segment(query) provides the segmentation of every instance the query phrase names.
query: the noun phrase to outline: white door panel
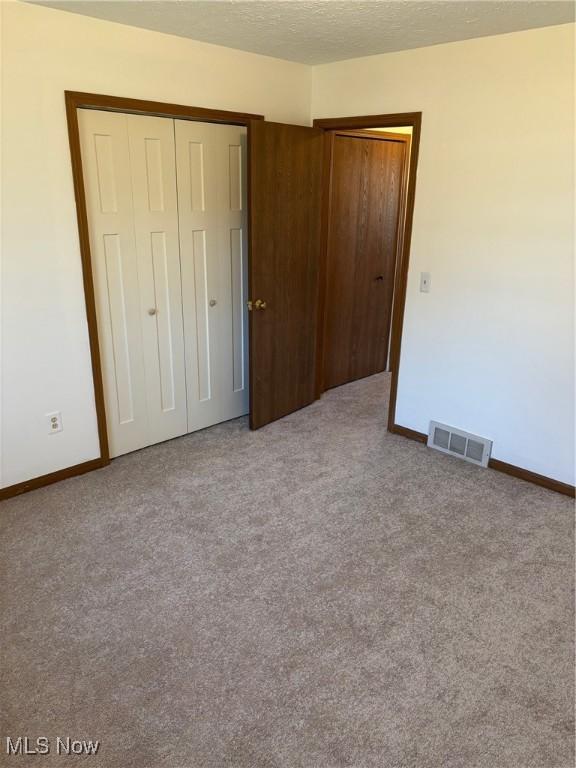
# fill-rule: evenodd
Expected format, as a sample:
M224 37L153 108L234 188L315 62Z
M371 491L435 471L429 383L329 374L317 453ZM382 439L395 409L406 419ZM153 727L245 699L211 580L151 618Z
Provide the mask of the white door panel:
M134 224L127 124L124 114L79 109L78 114L93 271L107 423L111 455L115 456L141 447L148 442L148 424L138 272Z
M96 293L98 327L101 347L107 421L111 457L186 433L187 425L174 143L173 120L92 110L79 110L83 166Z
M184 434L187 430L187 419L178 224L178 213L173 120L151 116L127 115L131 166L137 255L139 270L141 313L150 435L150 442L158 442Z
M92 256L108 430L111 457L248 413L246 210L246 128L83 109L79 111L82 157Z
M246 150L246 128L176 120L175 125L180 229L181 263L188 400L188 430L192 431L248 413L247 358L247 279L245 214L246 210L245 166Z

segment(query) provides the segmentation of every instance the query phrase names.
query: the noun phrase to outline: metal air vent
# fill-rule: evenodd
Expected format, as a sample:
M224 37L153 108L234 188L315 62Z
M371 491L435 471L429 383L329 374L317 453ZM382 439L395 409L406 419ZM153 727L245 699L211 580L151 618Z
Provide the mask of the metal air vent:
M431 421L429 431L427 446L462 459L486 468L491 453L492 441L487 439L441 423Z

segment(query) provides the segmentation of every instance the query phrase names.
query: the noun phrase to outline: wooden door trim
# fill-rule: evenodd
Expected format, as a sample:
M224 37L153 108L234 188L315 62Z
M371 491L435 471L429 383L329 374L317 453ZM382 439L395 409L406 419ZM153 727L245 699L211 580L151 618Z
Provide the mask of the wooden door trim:
M410 112L408 113L400 113L382 114L362 116L352 116L332 118L318 118L313 121L313 126L328 130L345 131L358 129L362 130L385 127L389 128L410 126L414 129L417 124L419 128L421 123L422 112Z
M80 137L77 110L81 108L181 119L246 126L249 133L251 120L264 120L264 115L213 109L108 95L71 91L65 91L65 104L76 210L89 341L100 451L98 458L0 489L0 500L79 474L106 466L110 463L102 370L96 314L96 306L83 171L81 158Z
M366 129L357 129L355 130L338 130L330 131L330 133L337 136L350 137L388 141L393 141L409 143L412 134L395 133L391 132L383 132Z
M330 236L331 206L332 198L332 173L335 132L325 131L324 135L321 215L320 254L318 300L318 323L316 363L316 398L319 399L324 389L324 376L327 323L326 301L327 295L328 248Z
M264 120L263 115L199 107L177 104L99 94L71 91L65 91L65 99L67 108L76 109L81 108L137 114L209 122L243 125L247 125L250 120Z
M412 112L383 115L373 115L319 119L313 120L313 125L323 129L328 136L336 132L361 131L373 128L411 126L412 135L404 135L410 140L409 165L407 187L405 198L405 215L401 251L397 260L393 301L389 355L391 374L391 382L388 418L388 430L392 431L395 421L399 366L406 297L406 292L415 196L416 177L422 118L422 112ZM329 203L331 180L332 151L329 158L330 165L325 167L323 214L327 219L322 228L323 237L322 246L322 283L326 282L326 275L330 209ZM321 327L325 329L325 293L319 305ZM323 371L324 355L324 332L319 343L319 358ZM323 388L321 374L317 378L317 394L319 398ZM325 162L329 161L325 153Z

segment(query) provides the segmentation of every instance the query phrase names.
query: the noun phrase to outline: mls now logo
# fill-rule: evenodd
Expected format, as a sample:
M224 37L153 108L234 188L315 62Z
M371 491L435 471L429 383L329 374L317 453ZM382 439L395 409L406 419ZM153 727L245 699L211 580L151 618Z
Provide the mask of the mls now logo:
M42 736L35 739L27 737L20 736L16 738L6 737L6 753L9 755L45 755L51 752L52 745L49 738ZM77 740L66 737L63 738L58 736L55 741L55 752L59 755L96 755L100 745L99 741L85 740Z

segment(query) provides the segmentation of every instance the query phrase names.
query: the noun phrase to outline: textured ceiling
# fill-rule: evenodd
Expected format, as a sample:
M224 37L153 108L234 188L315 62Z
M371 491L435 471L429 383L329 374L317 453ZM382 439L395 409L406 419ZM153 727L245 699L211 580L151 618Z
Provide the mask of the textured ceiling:
M567 0L374 0L38 0L38 4L247 51L308 64L318 64L351 58L564 23L574 20L574 3Z

